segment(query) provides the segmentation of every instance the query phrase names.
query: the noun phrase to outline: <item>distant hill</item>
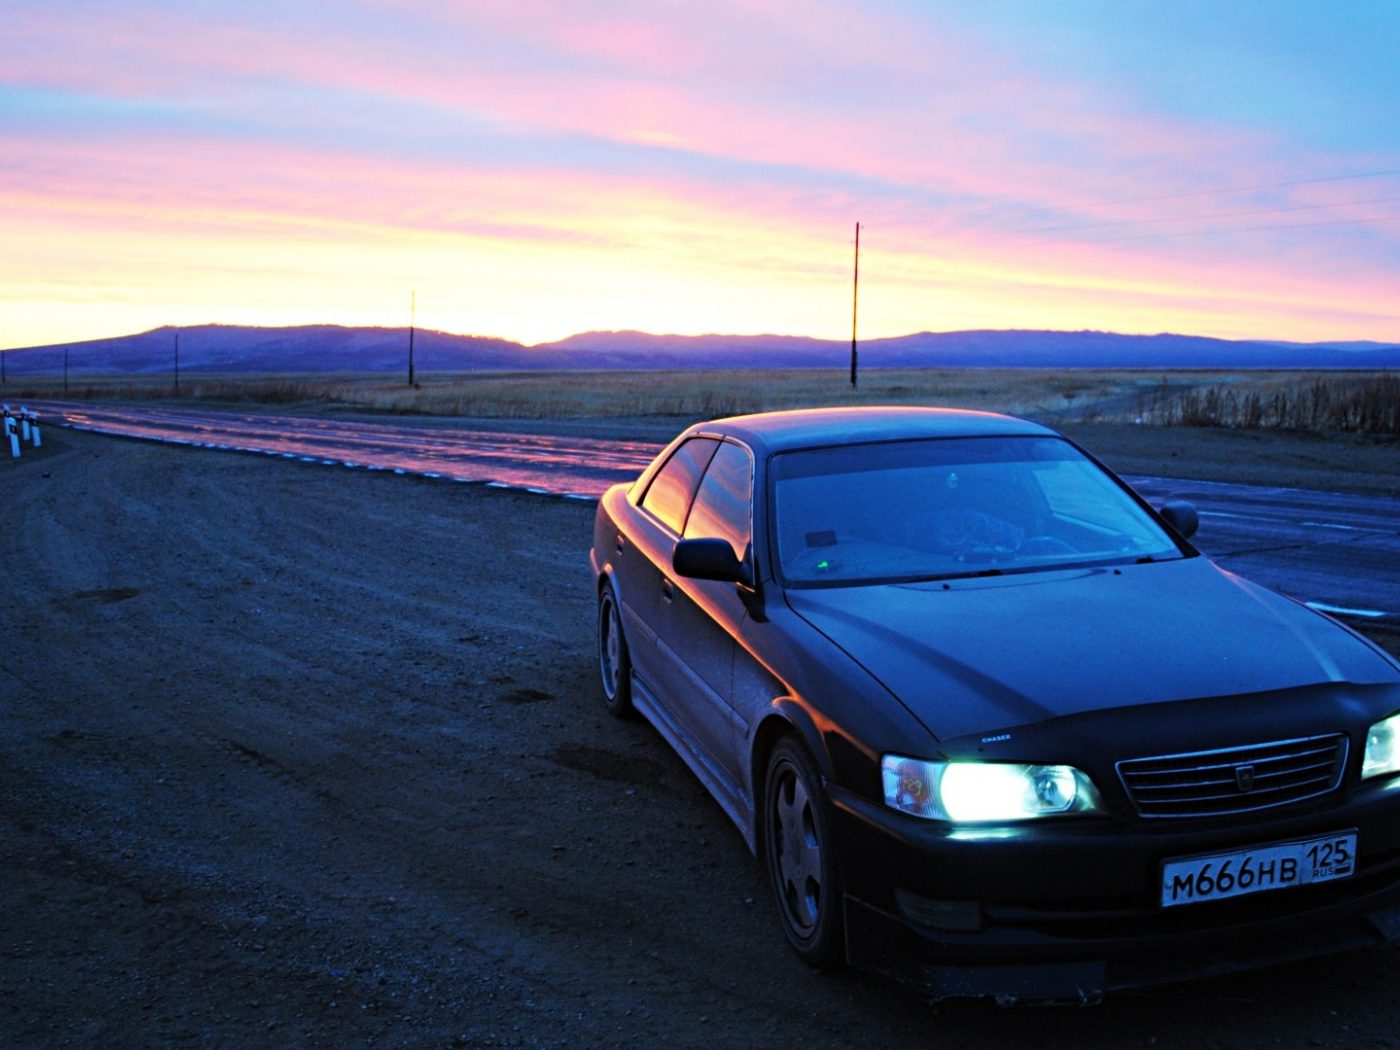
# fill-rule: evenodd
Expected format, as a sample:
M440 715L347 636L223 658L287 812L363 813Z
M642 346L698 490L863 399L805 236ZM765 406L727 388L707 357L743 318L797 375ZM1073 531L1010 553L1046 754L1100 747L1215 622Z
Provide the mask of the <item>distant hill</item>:
M1400 343L1313 344L1227 340L1168 334L1144 336L1091 331L977 330L947 333L923 333L859 342L860 364L865 367L1232 368L1400 368ZM533 349L563 349L580 356L610 363L583 367L841 367L849 363L849 341L769 335L745 336L676 336L625 331L584 333ZM652 363L646 366L627 363L641 358Z
M64 352L67 348L70 375L167 373L173 370L176 334L179 340L179 366L182 374L217 373L393 372L407 369L408 330L317 325L280 328L220 325L205 325L177 328L167 326L139 334L99 340L5 351L7 373L18 375L61 372ZM435 371L539 367L520 360L531 351L521 345L507 340L420 330L414 335L415 368Z
M1400 344L1234 341L1168 334L1145 336L1088 331L982 331L923 333L860 342L861 367L1002 367L1200 369L1301 368L1332 369L1400 368ZM317 325L282 328L205 325L180 328L165 327L134 335L78 343L5 350L6 374L17 376L61 373L67 348L70 375L162 373L172 371L177 333L181 373L407 372L408 330ZM418 373L560 369L621 369L815 367L845 368L849 361L849 341L775 335L657 335L633 331L585 333L533 347L503 339L418 330L414 342L415 369Z

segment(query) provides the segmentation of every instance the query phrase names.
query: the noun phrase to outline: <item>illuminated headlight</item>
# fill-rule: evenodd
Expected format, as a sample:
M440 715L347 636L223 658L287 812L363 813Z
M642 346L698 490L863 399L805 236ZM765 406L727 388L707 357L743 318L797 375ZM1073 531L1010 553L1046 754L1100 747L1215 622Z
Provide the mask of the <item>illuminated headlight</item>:
M882 758L882 774L885 802L892 808L921 817L959 822L986 822L1017 821L1057 815L1102 812L1102 802L1088 776L1070 766L971 762L932 762L888 754Z
M1368 731L1361 774L1362 778L1394 773L1400 770L1400 713L1372 725Z

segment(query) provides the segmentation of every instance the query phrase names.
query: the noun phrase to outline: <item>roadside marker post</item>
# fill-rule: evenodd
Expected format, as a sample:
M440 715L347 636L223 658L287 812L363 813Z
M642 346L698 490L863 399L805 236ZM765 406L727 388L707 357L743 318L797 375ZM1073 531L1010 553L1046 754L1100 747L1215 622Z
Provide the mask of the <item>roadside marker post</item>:
M21 442L29 442L32 448L40 448L42 444L37 414L21 405L16 413L6 403L0 406L0 415L3 419L3 437L8 439L12 458L18 458L21 454Z

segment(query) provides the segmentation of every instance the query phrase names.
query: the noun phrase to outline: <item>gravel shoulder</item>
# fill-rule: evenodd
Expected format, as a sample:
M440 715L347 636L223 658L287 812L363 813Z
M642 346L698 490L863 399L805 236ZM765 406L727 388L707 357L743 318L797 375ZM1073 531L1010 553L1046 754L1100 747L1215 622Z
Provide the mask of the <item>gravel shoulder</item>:
M1393 1046L1400 1020L1400 955L1368 952L1147 995L1121 996L1092 1011L1016 1011L963 1003L932 1006L859 974L814 975L786 951L755 860L698 783L645 724L607 718L594 679L592 586L586 568L592 505L499 490L47 429L43 451L0 467L0 625L0 1046L579 1046L848 1047Z

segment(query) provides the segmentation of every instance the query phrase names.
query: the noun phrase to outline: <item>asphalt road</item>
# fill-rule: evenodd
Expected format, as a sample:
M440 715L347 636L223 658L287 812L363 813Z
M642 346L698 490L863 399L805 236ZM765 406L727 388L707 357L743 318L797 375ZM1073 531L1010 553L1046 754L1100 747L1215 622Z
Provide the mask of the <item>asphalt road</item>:
M657 443L453 427L164 408L139 408L50 403L37 406L45 420L106 433L312 461L336 466L384 470L595 499L611 484L635 477L661 447ZM1202 520L1195 544L1225 568L1347 619L1400 624L1400 499L1236 484L1134 476L1126 479L1155 506L1174 498L1194 502Z
M1156 507L1171 499L1187 499L1196 505L1202 525L1193 542L1220 565L1250 579L1346 618L1400 622L1400 499L1234 484L1131 476L1125 479Z
M659 444L543 434L505 433L490 430L231 412L42 403L36 406L42 421L64 420L64 425L97 432L220 449L263 454L346 467L386 470L464 482L482 482L534 491L595 498L611 484L635 477L655 457Z

